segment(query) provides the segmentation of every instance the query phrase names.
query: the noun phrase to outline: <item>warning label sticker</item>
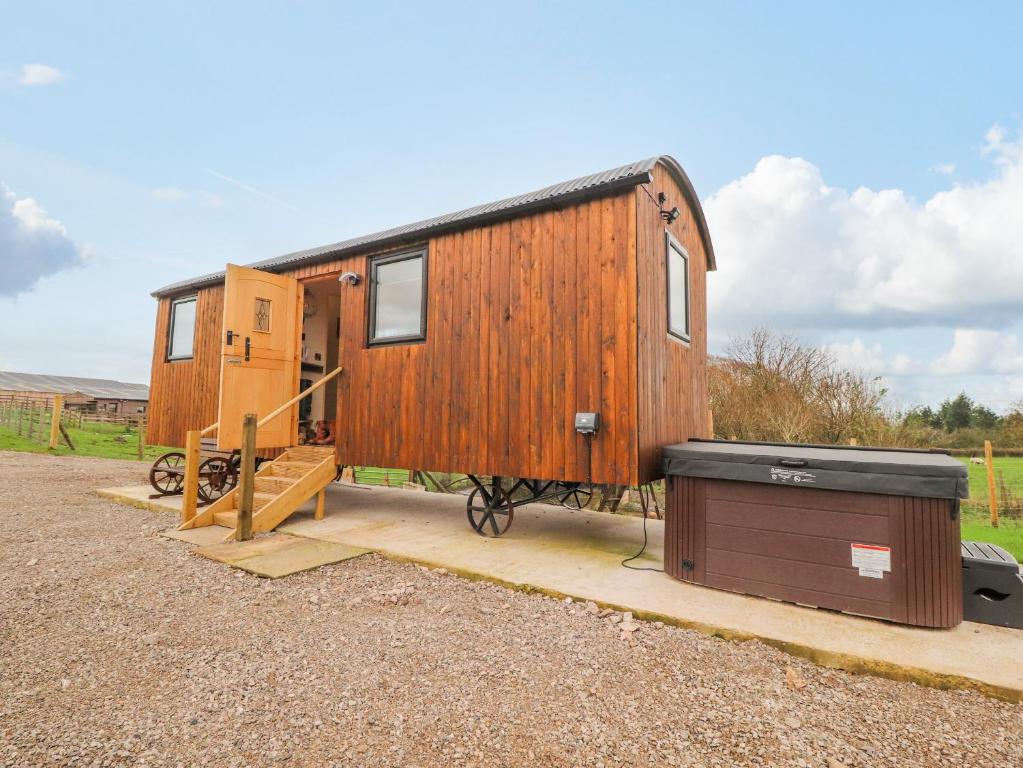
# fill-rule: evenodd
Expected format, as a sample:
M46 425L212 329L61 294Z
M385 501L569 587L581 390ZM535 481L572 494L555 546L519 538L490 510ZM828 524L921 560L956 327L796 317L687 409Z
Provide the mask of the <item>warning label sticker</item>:
M851 543L851 554L852 566L858 569L860 576L872 578L883 578L883 572L891 572L891 548L887 546Z

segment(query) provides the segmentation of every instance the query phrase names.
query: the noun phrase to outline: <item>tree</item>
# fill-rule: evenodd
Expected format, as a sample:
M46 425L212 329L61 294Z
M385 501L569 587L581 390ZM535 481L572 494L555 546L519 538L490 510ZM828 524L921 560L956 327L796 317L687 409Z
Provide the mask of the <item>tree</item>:
M970 426L975 403L962 391L955 399L947 399L942 402L938 410L941 426L948 432L953 432Z
M1000 419L998 415L991 409L981 404L975 404L972 410L970 420L970 426L977 428L990 430L995 428L999 425Z

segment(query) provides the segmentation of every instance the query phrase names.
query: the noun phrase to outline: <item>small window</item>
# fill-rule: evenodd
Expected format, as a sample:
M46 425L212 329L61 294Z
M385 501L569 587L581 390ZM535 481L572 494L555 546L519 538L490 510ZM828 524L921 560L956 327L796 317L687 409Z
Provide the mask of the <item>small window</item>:
M196 296L174 300L171 305L167 360L173 360L191 359L193 354L196 312Z
M260 332L269 333L271 329L271 300L257 297L255 301L254 326L254 330Z
M370 301L369 344L403 343L425 340L426 320L425 306L426 286L426 250L417 251L379 258L372 260L370 270Z
M689 259L687 251L671 234L666 232L668 329L669 334L684 341L690 341L690 294Z

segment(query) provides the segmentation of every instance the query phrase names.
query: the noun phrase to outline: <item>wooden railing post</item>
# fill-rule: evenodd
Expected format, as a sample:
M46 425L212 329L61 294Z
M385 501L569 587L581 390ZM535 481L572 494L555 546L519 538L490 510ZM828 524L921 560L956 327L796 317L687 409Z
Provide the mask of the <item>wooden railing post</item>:
M252 413L244 415L242 434L241 463L239 481L237 522L236 527L238 541L247 541L252 539L252 521L254 492L257 416Z
M186 435L185 456L185 471L183 489L182 516L182 523L188 522L196 515L198 487L198 469L200 461L200 433L196 430L189 430Z
M996 494L995 475L993 463L993 451L991 441L985 440L984 446L987 474L990 516L991 526L997 528L999 525L999 520L998 503Z
M56 394L53 398L50 426L49 444L48 447L54 449L58 447L60 435L60 419L63 408L63 403L64 399L62 395Z

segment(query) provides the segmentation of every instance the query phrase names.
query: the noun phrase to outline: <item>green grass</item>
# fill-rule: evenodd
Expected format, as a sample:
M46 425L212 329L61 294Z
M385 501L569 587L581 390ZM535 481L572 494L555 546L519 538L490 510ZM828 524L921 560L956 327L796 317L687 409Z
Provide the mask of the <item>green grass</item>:
M62 439L56 449L48 449L45 442L38 440L30 440L24 435L20 436L13 430L0 425L0 450L20 451L42 453L58 456L69 455L131 460L138 460L137 445L138 435L136 431L125 432L125 426L110 424L95 424L80 428L69 427L68 431L76 450L72 451ZM145 446L143 461L150 462L162 454L175 449L162 446ZM43 433L48 440L48 426L44 425L45 429Z
M991 526L988 499L987 466L968 464L969 482L971 498L962 505L961 535L964 540L977 540L997 544L1011 553L1019 560L1023 561L1023 519L1007 517L1003 511L998 529ZM1023 457L994 457L994 466L997 483L999 471L1009 488L1017 495L1023 497ZM967 462L968 458L962 457L962 461Z
M994 466L996 479L1000 471L1007 485L1018 495L1023 496L1023 457L994 457ZM969 482L972 501L987 505L987 483L986 466L968 464ZM967 457L958 457L964 462L968 462Z
M1014 555L1018 561L1023 561L1023 522L1015 520L1002 519L998 528L991 527L988 517L979 518L973 515L964 514L961 521L961 535L963 540L972 540L988 542L1002 547Z

